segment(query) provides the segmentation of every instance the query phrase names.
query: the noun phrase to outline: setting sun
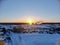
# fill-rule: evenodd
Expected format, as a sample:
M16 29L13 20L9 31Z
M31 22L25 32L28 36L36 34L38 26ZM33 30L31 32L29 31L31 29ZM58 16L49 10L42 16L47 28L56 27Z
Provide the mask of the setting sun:
M30 20L27 20L30 25L32 25L33 21L34 20L28 19Z
M30 19L27 19L27 24L28 22L31 26L33 22L34 24L34 20L32 18L28 18Z

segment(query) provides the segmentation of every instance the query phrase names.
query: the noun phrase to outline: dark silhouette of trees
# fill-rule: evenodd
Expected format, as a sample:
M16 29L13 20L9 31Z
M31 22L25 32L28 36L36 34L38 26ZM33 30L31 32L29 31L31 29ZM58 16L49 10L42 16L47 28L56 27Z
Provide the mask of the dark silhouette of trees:
M25 29L22 27L13 27L13 32L17 33L21 33L24 32Z
M7 30L4 28L2 28L3 35L6 34Z
M59 35L60 33L60 28L56 28L55 30Z
M55 33L55 29L56 25L51 24L51 26L49 26L50 28L48 33L50 34L54 34Z

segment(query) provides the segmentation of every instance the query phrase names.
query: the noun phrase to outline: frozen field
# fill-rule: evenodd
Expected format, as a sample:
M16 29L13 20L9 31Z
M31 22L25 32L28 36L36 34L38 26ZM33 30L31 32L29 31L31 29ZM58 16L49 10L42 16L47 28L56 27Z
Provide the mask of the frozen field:
M60 44L60 35L58 34L40 34L36 33L28 34L22 34L12 33L11 31L10 38L11 36L11 41L6 42L6 45L10 45L8 44L13 45L60 45L59 42Z
M32 26L29 26L29 25L21 25L21 26L20 25L0 25L0 34L2 34L3 36L2 38L0 38L0 40L4 40L5 41L5 45L60 45L60 33L59 30L56 32L56 30L54 30L54 28L60 28L60 26L55 26L54 24L52 27L51 25L32 25ZM25 30L25 32L24 33L17 33L13 31L15 29L16 32L16 26L19 30L23 30L24 31ZM13 28L15 28L13 29ZM35 32L35 31L37 31ZM22 28L21 27L22 27ZM5 28L5 29L4 29ZM3 31L2 31L3 30ZM50 30L51 30L51 31ZM5 32L4 32L5 31ZM54 32L55 31L55 32ZM28 33L27 32L28 32ZM42 33L41 33L42 32ZM59 32L59 33L58 33Z

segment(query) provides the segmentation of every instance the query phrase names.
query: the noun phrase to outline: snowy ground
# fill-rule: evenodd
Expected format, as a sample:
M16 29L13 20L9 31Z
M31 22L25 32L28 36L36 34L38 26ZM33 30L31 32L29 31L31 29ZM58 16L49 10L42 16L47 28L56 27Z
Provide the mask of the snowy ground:
M36 33L28 34L20 34L11 32L10 37L11 37L11 41L7 42L9 43L6 42L6 45L60 45L58 44L60 39L60 35L58 34L40 34Z
M60 34L54 33L54 34L47 34L47 33L42 33L40 34L40 33L15 33L9 30L10 31L10 34L8 32L3 36L5 40L6 39L5 41L6 43L5 45L60 45ZM7 29L12 29L14 26L17 26L17 27L21 25L0 25L0 28L3 28L3 27L6 28L6 31ZM39 28L47 28L50 27L50 25L49 26L47 25L45 26L45 25L38 25L36 26L36 25L34 25L32 26L33 28L38 28L39 27ZM26 25L22 25L22 27L27 28L28 29L31 28L31 26L29 26L28 25L26 26ZM8 37L9 36L11 38L11 40L6 39L6 37ZM43 30L44 32L46 32ZM2 34L1 32L0 33ZM7 35L9 35L7 36ZM48 26L48 27L47 27ZM60 27L60 26L59 26ZM56 27L55 27L56 28ZM0 29L1 30L1 29ZM39 30L40 30L40 29Z

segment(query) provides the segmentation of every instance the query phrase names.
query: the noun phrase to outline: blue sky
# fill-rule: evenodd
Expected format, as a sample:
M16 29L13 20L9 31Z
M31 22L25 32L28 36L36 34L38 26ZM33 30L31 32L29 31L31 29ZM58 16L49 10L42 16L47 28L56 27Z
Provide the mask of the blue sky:
M28 17L29 18L30 17L34 18L38 20L42 20L46 21L44 20L53 21L60 21L60 17L59 12L60 8L59 10L59 4L58 0L4 0L6 1L2 1L2 3L0 5L0 22L17 22L15 21L20 22L22 19L22 21Z

